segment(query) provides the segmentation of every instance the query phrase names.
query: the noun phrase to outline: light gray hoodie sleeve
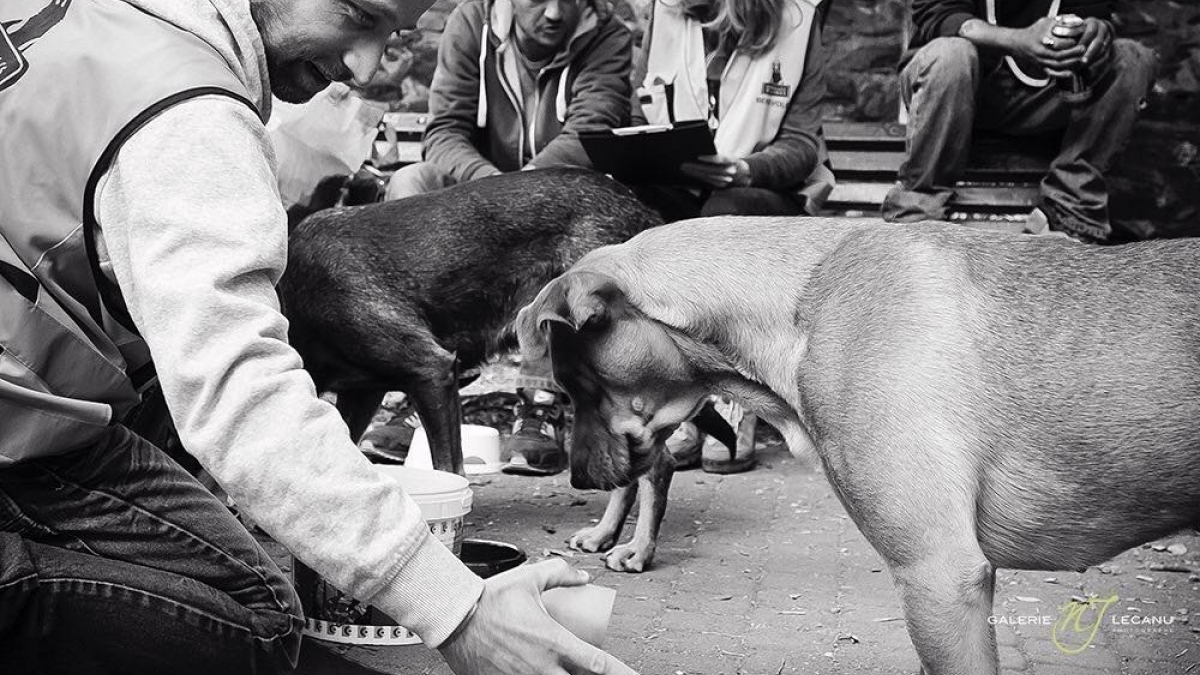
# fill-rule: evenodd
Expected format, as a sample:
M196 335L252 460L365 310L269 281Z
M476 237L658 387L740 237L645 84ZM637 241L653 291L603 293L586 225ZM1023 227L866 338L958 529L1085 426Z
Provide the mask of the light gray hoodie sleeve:
M382 476L357 450L335 408L319 399L297 353L287 344L287 328L274 289L286 262L286 223L275 182L273 154L264 126L245 105L223 97L203 97L176 105L151 120L124 145L100 188L98 218L114 274L134 320L149 345L167 402L184 445L268 534L335 585L380 608L434 646L444 641L467 615L482 592L482 583L428 532L416 504L392 481Z

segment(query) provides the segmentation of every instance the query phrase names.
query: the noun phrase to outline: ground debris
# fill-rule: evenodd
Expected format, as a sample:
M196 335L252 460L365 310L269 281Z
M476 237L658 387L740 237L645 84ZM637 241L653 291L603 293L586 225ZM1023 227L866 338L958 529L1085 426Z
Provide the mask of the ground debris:
M1193 568L1181 565L1151 564L1148 569L1152 571L1170 572L1177 573L1191 574L1195 572Z

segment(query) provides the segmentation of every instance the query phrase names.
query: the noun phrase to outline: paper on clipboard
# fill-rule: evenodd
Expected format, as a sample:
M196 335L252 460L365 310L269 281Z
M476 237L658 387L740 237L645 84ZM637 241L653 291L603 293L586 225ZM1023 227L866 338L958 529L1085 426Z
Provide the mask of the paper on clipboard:
M613 129L586 131L580 132L580 140L595 168L627 184L659 184L694 185L695 181L681 172L678 167L685 162L694 160L699 156L716 154L711 131L706 122L697 120L667 125L645 125Z

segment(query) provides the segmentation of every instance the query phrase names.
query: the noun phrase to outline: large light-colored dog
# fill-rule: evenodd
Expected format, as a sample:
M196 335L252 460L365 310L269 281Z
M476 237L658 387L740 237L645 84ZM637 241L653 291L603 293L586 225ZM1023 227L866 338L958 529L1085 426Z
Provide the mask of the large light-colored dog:
M576 405L571 466L575 483L610 490L664 465L663 440L713 392L733 396L781 430L794 454L815 450L849 514L889 565L903 602L907 625L925 671L931 675L998 673L994 628L989 624L996 568L1080 570L1129 548L1200 522L1200 240L1161 241L1109 248L936 224L893 226L876 221L720 218L678 223L646 232L623 244L595 250L543 290L517 321L527 354L551 352L556 374Z

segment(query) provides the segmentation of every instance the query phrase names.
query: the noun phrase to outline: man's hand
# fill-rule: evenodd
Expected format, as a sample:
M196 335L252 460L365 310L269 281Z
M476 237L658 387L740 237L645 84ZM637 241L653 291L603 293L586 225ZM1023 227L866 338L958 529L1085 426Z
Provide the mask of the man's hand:
M750 168L745 160L728 158L721 155L705 155L697 158L697 162L687 162L681 165L680 170L686 175L704 185L711 188L741 187L750 186Z
M1070 26L1058 26L1055 17L1044 17L1026 28L1014 31L1009 44L1009 51L1026 60L1038 63L1050 77L1058 78L1069 77L1080 67L1087 48L1078 41L1086 25Z
M489 579L475 612L439 650L449 666L458 675L561 675L565 674L636 675L635 671L605 652L582 641L552 619L546 612L540 600L541 593L549 588L584 585L590 580L586 572L572 570L565 561L559 559L513 569Z
M1113 30L1111 25L1106 21L1092 17L1084 20L1081 33L1077 41L1078 45L1087 49L1082 57L1082 63L1088 67L1094 67L1098 64L1103 63L1111 54L1112 50Z
M1093 17L1083 19L1073 25L1065 24L1052 17L1045 17L1025 29L1016 32L1011 46L1013 51L1025 58L1039 63L1050 77L1059 78L1068 77L1079 70L1089 68L1101 63L1110 56L1113 33L1109 22Z

